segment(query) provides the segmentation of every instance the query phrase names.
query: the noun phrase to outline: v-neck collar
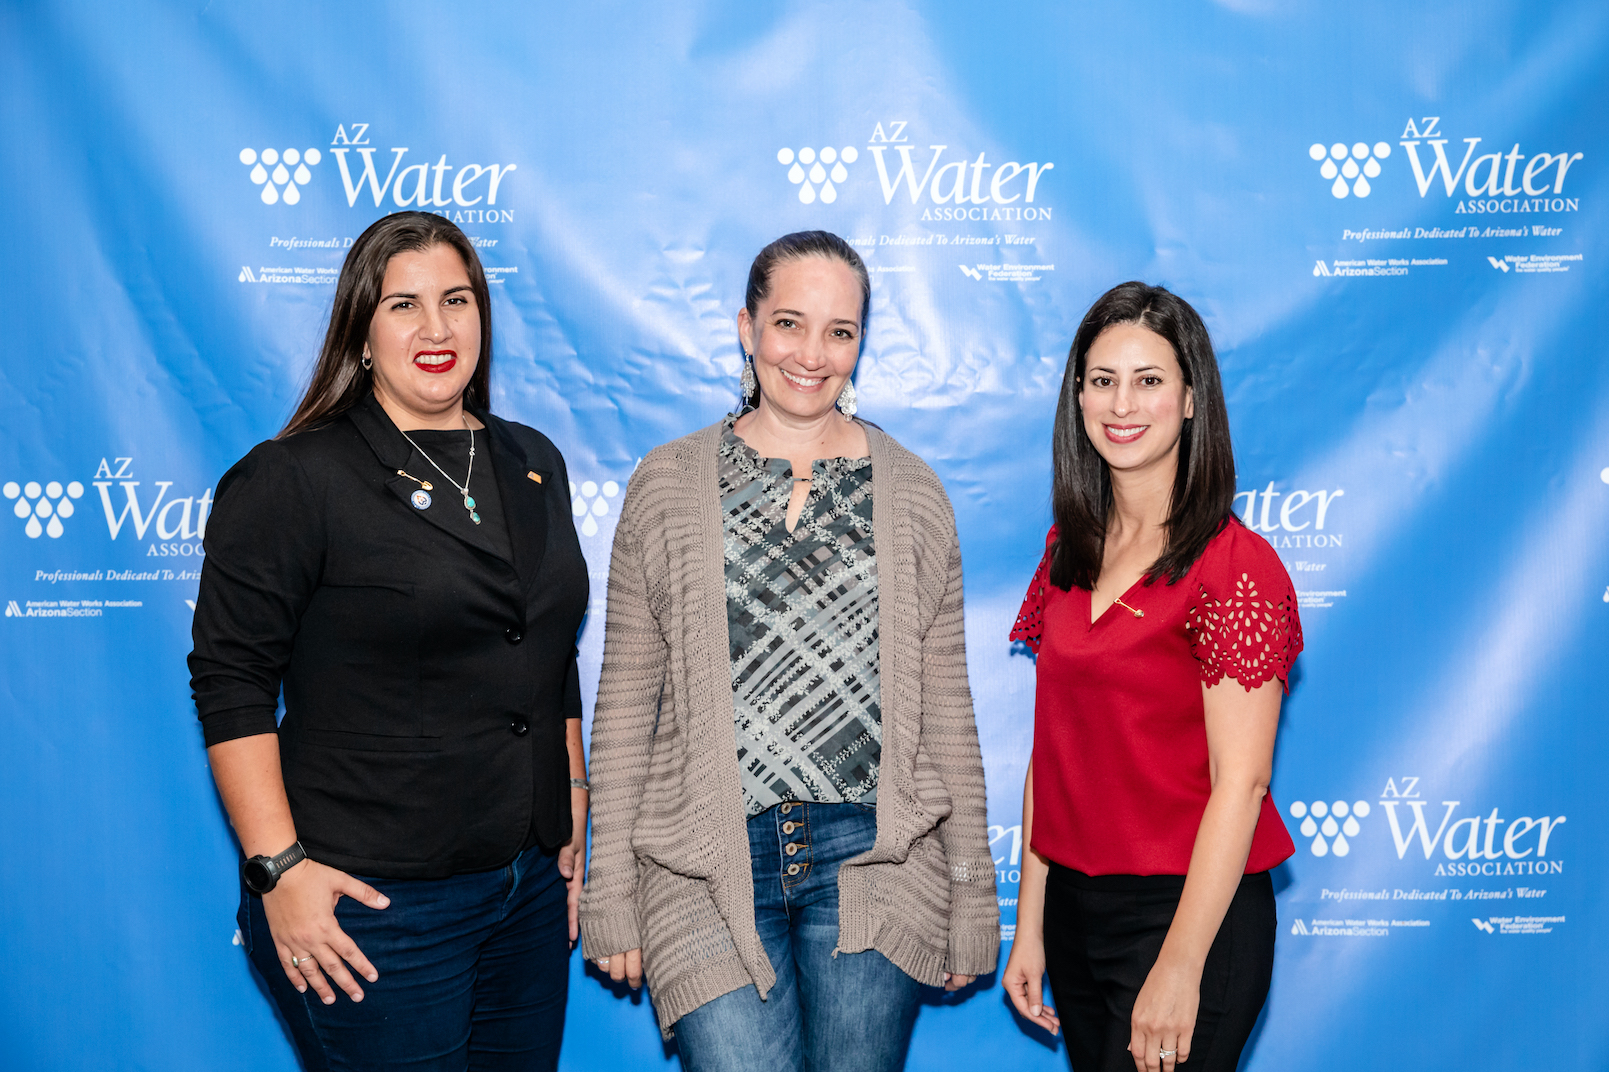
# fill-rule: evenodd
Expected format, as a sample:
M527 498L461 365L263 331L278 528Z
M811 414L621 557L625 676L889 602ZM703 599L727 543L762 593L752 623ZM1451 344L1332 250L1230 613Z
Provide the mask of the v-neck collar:
M1146 576L1142 574L1134 583L1114 600L1096 617L1092 617L1093 611L1093 591L1080 589L1086 594L1087 606L1084 612L1084 617L1087 622L1087 631L1093 631L1094 627L1107 617L1114 607L1118 606L1120 601L1124 603L1130 603L1129 596L1144 583ZM1125 611L1132 617L1132 611Z

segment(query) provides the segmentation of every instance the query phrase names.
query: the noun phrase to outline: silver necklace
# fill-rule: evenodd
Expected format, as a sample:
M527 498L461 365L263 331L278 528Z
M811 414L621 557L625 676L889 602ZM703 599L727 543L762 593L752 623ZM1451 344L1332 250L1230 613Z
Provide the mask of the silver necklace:
M467 417L461 415L465 426L470 434L469 464L467 469L465 481L461 486L444 470L403 430L398 429L404 437L413 447L430 464L455 488L461 492L464 506L474 524L479 525L482 520L475 509L476 503L469 493L469 488L475 455L474 436L474 429L469 423Z

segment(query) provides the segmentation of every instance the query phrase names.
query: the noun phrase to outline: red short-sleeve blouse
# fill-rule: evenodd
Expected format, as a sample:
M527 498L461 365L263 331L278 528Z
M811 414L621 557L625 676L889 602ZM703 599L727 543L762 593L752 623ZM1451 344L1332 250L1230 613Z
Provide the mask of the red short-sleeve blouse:
M1116 602L1091 624L1091 593L1075 586L1065 593L1048 582L1050 552L1057 535L1054 527L1010 638L1025 641L1038 653L1034 748L1033 848L1048 859L1087 874L1184 875L1211 790L1202 688L1231 677L1248 691L1276 677L1288 688L1288 672L1303 644L1295 595L1288 573L1267 541L1233 520L1215 536L1190 571L1176 584L1137 582L1120 600L1145 614L1140 618ZM1268 870L1294 853L1294 846L1270 794L1264 797L1245 872Z

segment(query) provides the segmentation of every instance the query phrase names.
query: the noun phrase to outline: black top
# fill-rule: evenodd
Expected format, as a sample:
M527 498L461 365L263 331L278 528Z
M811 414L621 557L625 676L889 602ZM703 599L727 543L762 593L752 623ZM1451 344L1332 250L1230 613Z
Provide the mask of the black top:
M403 467L407 474L430 484L431 509L438 505L443 508L440 520L471 543L478 534L490 540L499 557L511 561L512 550L501 506L501 496L489 464L492 439L482 431L472 437L469 429L451 430L422 429L406 432L413 445L409 463ZM464 504L463 494L453 484L464 486L466 474L469 478L468 492L481 523L477 526ZM469 465L469 453L472 441L475 452L473 471ZM451 479L444 481L437 465Z
M538 431L482 413L471 493L485 510L479 527L470 522L459 494L417 454L372 397L324 427L258 445L220 480L205 538L206 553L193 627L192 685L207 744L274 731L281 687L286 715L278 728L283 774L297 833L312 858L356 874L429 879L501 866L530 844L561 845L571 834L565 720L582 716L575 642L589 600L586 565L571 521L567 473L559 451ZM468 455L443 445L458 467L414 436L457 480ZM400 470L433 484L426 498Z

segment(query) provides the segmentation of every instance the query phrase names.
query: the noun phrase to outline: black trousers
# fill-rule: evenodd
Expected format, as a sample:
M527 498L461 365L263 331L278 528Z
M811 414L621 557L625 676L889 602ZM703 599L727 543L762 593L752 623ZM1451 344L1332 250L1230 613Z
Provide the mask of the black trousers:
M1047 880L1044 919L1044 941L1053 998L1073 1072L1133 1072L1135 1065L1127 1049L1131 1036L1130 1017L1139 992L1157 958L1183 891L1183 876L1089 876L1053 863ZM1270 986L1276 926L1276 905L1269 873L1261 872L1243 877L1205 962L1190 1060L1177 1066L1183 1072L1233 1072L1263 1006Z

